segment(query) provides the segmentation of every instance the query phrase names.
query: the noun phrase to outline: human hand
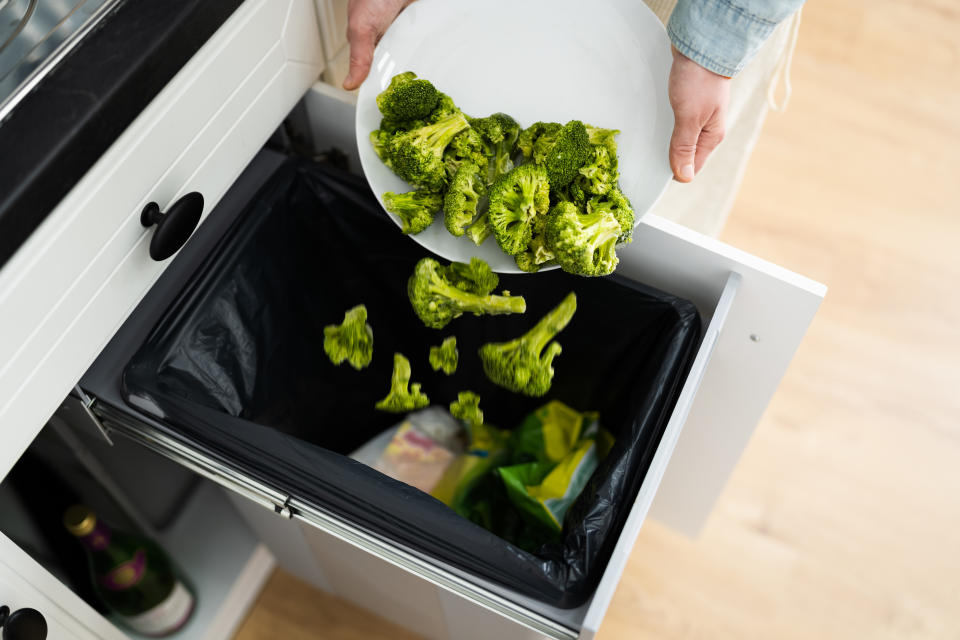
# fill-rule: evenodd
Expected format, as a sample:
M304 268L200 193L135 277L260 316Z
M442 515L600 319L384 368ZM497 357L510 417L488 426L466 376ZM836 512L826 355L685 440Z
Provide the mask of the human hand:
M669 99L675 115L675 123L669 149L669 161L675 179L681 182L690 182L700 170L709 155L723 139L725 131L725 120L729 99L730 79L705 69L673 48L673 58L668 87Z
M410 4L413 0L350 0L348 7L348 26L347 35L350 48L349 72L342 85L347 90L357 89L368 75L372 62L375 45L403 8Z

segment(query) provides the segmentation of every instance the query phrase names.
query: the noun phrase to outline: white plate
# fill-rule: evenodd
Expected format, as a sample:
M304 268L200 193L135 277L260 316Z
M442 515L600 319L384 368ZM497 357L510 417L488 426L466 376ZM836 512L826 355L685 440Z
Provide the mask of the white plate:
M374 194L409 191L410 187L381 163L369 141L369 133L379 127L381 116L374 100L397 72L412 71L434 83L466 113L477 118L501 111L512 115L524 128L537 120L563 122L576 118L596 126L619 129L618 144L622 189L630 200L639 219L660 197L672 175L668 165L668 146L674 119L666 93L671 57L669 40L660 21L641 0L489 0L470 2L462 0L417 0L401 13L376 47L372 70L359 90L356 129L361 164ZM468 261L471 256L481 257L500 273L521 273L512 257L503 253L492 236L478 248L466 237L458 238L447 233L440 214L432 226L411 238L447 260Z

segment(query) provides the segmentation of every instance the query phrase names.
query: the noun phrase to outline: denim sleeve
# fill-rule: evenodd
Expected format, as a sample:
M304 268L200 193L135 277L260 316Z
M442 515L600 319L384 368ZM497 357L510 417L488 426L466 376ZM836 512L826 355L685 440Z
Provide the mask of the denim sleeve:
M756 53L778 24L800 8L804 0L679 0L668 22L667 29L670 39L678 51L706 69L727 77L734 77Z

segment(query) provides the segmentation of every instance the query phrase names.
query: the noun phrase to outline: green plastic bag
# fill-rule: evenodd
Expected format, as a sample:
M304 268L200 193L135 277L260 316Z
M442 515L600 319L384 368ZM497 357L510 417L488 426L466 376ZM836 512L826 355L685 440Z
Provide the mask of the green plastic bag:
M552 531L561 532L566 512L583 490L609 446L603 445L592 439L583 439L559 463L545 462L533 462L503 467L497 470L505 486L510 501L525 515Z
M580 413L558 401L554 400L528 415L513 434L511 442L514 460L519 462L531 459L540 462L558 463L567 457L581 439L589 432L595 432L599 427L597 413L592 412Z

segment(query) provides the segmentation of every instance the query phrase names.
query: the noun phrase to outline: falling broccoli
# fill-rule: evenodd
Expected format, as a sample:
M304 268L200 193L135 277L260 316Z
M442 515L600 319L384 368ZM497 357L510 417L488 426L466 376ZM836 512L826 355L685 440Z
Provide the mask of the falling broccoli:
M485 261L476 257L472 257L470 263L452 262L446 269L446 275L449 282L461 290L483 296L491 294L499 284L499 278Z
M376 97L376 101L378 108L385 119L396 121L406 121L424 118L430 115L440 99L440 94L430 81L417 78L414 72L404 72L393 77L388 87Z
M455 236L462 236L477 216L481 198L485 195L486 187L480 168L472 162L466 162L461 165L452 179L445 195L443 205L445 226L450 233Z
M458 363L458 358L457 341L455 335L447 338L438 346L431 346L429 356L429 362L434 371L438 371L442 370L446 375L451 375L456 371Z
M526 250L532 237L537 218L546 214L549 207L549 185L545 169L539 165L527 164L517 167L500 178L491 189L488 212L490 225L499 245L503 251L511 255L516 255Z
M560 344L552 340L569 322L576 310L576 296L572 291L558 306L546 314L532 329L522 336L509 342L484 344L479 351L484 370L489 379L498 385L515 392L535 397L543 396L550 389L554 372L552 365L553 359L562 352Z
M599 276L611 274L619 263L614 249L622 232L621 226L611 211L597 211L593 213L582 213L574 204L567 202L561 202L551 211L547 221L546 231L548 242L560 267L569 273L587 276Z
M488 314L492 315L524 312L526 308L525 300L521 297L502 296L471 293L463 283L457 284L455 271L441 265L435 259L427 257L420 260L416 265L413 273L408 282L408 295L415 313L427 327L439 329L464 313L473 313L477 315Z
M367 322L367 310L365 305L359 305L348 310L341 325L329 325L324 328L324 349L333 364L340 365L346 359L357 371L369 365L372 359L373 349L373 332L371 327Z
M386 412L402 413L425 407L429 404L429 398L425 393L421 392L419 383L410 384L411 370L409 360L400 353L394 353L394 366L391 381L391 387L387 396L375 404L375 408Z
M410 192L399 194L388 192L383 195L385 209L401 218L401 231L405 234L418 234L431 225L436 215L442 207L443 201L443 195L424 189L420 189Z
M458 399L454 401L449 405L449 409L452 416L471 425L479 425L483 424L483 413L479 407L480 397L475 393L471 391L463 391L458 393Z

